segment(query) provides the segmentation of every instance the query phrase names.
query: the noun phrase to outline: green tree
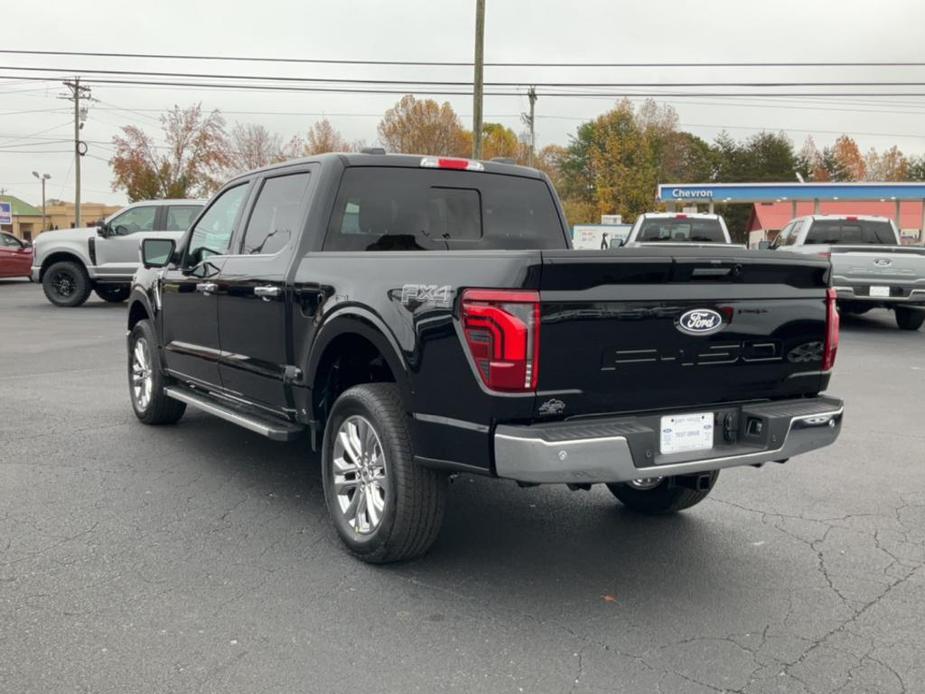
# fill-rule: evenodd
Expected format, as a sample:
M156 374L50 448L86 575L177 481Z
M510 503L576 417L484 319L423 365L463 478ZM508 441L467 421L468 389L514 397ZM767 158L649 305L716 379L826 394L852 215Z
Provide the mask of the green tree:
M643 104L637 113L630 101L624 99L611 110L579 127L560 163L561 185L566 207L574 217L569 218L569 222L596 221L601 214L620 214L629 221L654 206L656 187L663 172L663 157L668 151L676 133L677 117L671 107L661 107L650 101Z

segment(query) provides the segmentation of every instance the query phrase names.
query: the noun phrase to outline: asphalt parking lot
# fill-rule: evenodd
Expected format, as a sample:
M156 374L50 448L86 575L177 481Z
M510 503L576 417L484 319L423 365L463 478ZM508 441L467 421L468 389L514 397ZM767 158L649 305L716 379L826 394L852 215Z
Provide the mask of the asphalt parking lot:
M370 567L345 555L325 514L316 459L304 443L279 445L193 410L175 427L145 428L131 414L124 374L124 307L93 300L80 309L57 309L30 283L0 280L0 692L716 692L925 692L925 333L900 332L885 311L844 320L840 353L831 392L848 401L845 427L838 445L779 466L724 472L708 501L675 518L641 518L622 510L604 488L572 493L563 487L518 488L509 483L462 476L452 486L445 529L430 555L412 564Z

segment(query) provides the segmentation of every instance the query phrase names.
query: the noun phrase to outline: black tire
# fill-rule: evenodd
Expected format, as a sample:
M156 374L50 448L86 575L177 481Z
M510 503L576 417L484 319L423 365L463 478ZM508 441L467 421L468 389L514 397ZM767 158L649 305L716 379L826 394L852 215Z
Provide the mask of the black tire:
M44 273L42 283L45 295L52 304L62 307L76 307L82 305L87 299L91 291L91 284L85 269L78 261L60 261L51 265Z
M363 561L377 564L413 559L426 553L438 536L444 513L447 483L445 474L414 464L408 416L405 411L397 387L391 383L374 383L355 386L342 393L333 406L325 428L322 463L322 477L326 504L339 536L351 553ZM352 497L348 489L340 496L335 486L335 442L342 427L359 418L371 427L376 436L375 442L381 450L384 479L378 488L384 497L377 527L366 531L355 530L340 504L339 498L354 504L361 487L354 485ZM346 473L358 481L360 473Z
M608 484L607 487L620 502L632 511L650 515L674 513L691 507L703 501L709 494L715 484L720 471L716 470L710 473L709 488L700 490L690 488L678 483L678 478L664 478L659 485L651 489L646 490L635 488L627 484Z
M900 329L914 331L919 329L925 321L925 310L917 310L904 307L897 307L895 310L895 317L897 325Z
M107 302L114 303L120 303L125 301L128 297L130 293L130 286L126 284L99 284L94 287L95 293L102 299Z
M174 424L184 415L186 404L168 397L164 393L165 379L160 367L156 336L150 321L142 320L135 325L130 333L128 353L128 381L130 398L136 417L145 424L153 425ZM134 378L136 370L135 354L138 348L144 350L148 367L146 375L151 375L150 390L146 399L140 398L135 388Z

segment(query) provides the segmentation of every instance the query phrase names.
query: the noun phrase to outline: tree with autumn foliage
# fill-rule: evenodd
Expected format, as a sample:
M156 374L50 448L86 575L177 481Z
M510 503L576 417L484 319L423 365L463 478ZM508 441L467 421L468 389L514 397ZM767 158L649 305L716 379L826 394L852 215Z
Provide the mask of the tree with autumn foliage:
M894 145L880 154L872 147L865 156L865 164L867 172L867 180L874 181L887 181L892 182L909 180L910 171L910 163L900 150Z
M113 190L124 190L130 201L146 199L206 197L218 187L231 161L225 129L225 121L217 110L204 115L200 103L184 109L176 106L160 117L164 145L156 144L154 137L137 126L124 126L121 134L113 137L115 153L110 162L113 170Z
M630 222L640 213L653 209L655 202L655 192L670 150L674 154L672 143L676 141L677 115L670 106L660 106L649 99L637 111L628 99L624 99L616 107L594 120L581 125L560 162L561 190L570 223L597 222L602 214L620 214ZM672 160L673 167L681 160Z
M458 116L448 102L440 104L430 99L418 100L411 94L404 96L394 107L387 110L378 126L379 137L386 149L391 152L402 153L466 157L470 155L472 144L471 134L462 125Z
M293 149L291 144L284 145L279 134L270 132L267 128L258 124L246 124L236 123L232 129L229 138L227 177L280 162L298 155Z
M846 135L842 135L836 139L832 149L832 155L837 163L840 170L844 172L845 178L832 178L832 180L861 181L866 180L867 175L865 159L854 139Z
M348 142L334 126L325 118L313 124L309 130L303 148L304 155L315 155L330 152L350 152L357 148Z
M489 160L495 158L509 158L518 163L526 163L527 150L512 129L498 123L484 123L482 130L482 159Z

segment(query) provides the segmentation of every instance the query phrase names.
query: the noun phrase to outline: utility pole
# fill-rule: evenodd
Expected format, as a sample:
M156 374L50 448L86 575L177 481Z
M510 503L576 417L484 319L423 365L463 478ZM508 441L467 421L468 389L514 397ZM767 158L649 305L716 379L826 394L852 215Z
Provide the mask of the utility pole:
M473 158L477 160L481 158L482 152L483 93L483 70L484 58L483 54L484 34L485 0L476 0L476 25L474 71L473 114Z
M527 94L530 106L529 114L521 114L522 121L529 127L529 147L528 166L534 167L535 145L535 104L537 97L535 86L531 86L528 90Z
M68 89L69 93L59 97L72 101L74 105L74 144L75 196L75 227L79 228L81 224L81 158L86 152L86 144L80 140L80 133L87 115L87 108L80 105L81 99L90 100L90 88L80 84L80 78L75 76L74 80L70 80L63 83Z

